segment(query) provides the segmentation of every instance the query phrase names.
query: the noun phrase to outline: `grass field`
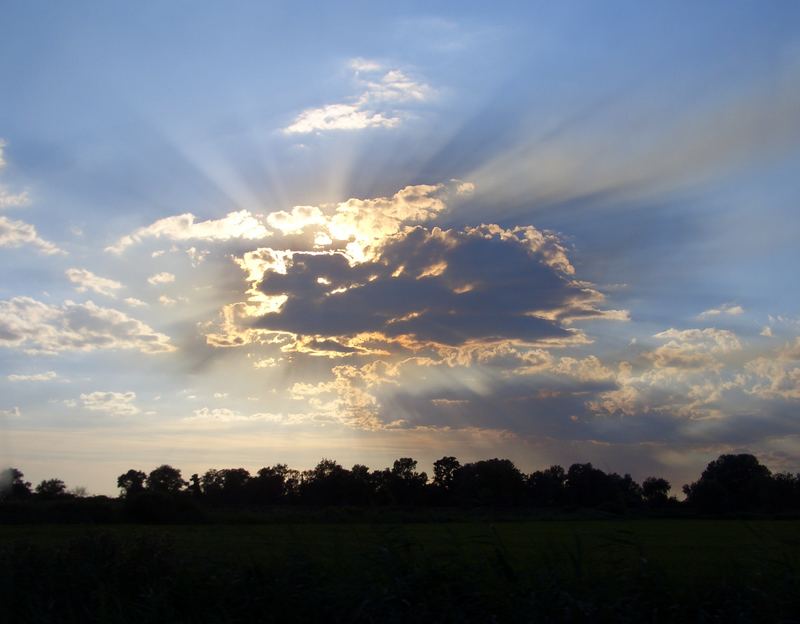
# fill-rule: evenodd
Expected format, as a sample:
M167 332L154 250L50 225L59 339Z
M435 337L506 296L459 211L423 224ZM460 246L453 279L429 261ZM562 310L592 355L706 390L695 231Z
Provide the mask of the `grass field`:
M674 520L647 519L627 521L557 521L378 524L334 523L85 527L73 525L1 526L3 601L0 605L14 621L43 621L174 622L327 620L340 621L654 621L797 621L800 590L800 521ZM38 600L49 595L50 606Z

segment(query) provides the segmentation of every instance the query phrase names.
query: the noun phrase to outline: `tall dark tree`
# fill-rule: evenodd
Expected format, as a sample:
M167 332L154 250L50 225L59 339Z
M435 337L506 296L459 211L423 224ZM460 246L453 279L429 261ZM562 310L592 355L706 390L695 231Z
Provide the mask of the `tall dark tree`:
M66 488L65 484L62 480L55 478L41 481L36 487L35 491L38 496L45 499L51 499L61 497L66 494Z
M249 490L248 485L251 477L248 471L242 467L233 469L210 469L200 479L203 493L211 502L222 504L241 504L248 501Z
M251 493L251 500L257 505L272 504L290 500L296 492L299 475L297 471L289 469L286 464L278 464L274 466L261 468L251 480L249 486Z
M391 469L387 469L380 473L373 473L373 477L376 481L376 489L378 494L382 495L390 502L405 505L419 504L423 498L428 475L424 472L417 472L417 461L412 458L405 457L395 460Z
M333 460L323 458L314 468L302 473L300 488L300 496L304 502L316 505L331 505L348 503L347 497L351 480L350 472Z
M603 471L596 468L590 463L576 464L570 466L566 474L565 491L565 498L568 504L580 507L597 507L602 503L609 500L611 494L607 476Z
M182 490L186 483L182 478L181 471L178 469L168 465L163 465L158 467L149 473L146 479L146 486L148 490L155 492L166 494L175 494Z
M510 460L495 458L466 464L455 471L453 481L453 488L458 501L463 504L478 505L511 506L521 504L525 498L525 477Z
M793 474L785 472L773 474L771 492L771 509L778 511L795 510L800 508L800 474Z
M661 507L667 504L669 500L668 495L671 488L670 482L665 479L657 477L648 477L642 483L642 492L645 502L652 507Z
M125 473L121 475L117 478L117 487L121 489L121 496L126 497L138 494L144 490L144 484L147 477L145 473L134 469L130 469Z
M527 482L530 500L534 506L554 506L562 504L564 497L566 478L566 473L563 467L558 465L554 465L542 471L536 471L530 475Z
M757 458L750 454L725 454L709 463L698 481L684 486L683 490L689 504L703 511L714 512L731 512L763 509L769 505L769 494L772 483L770 470L759 462Z
M433 484L438 487L446 491L450 491L456 471L462 466L456 457L450 456L445 456L440 459L435 461L433 465L434 471L434 475Z
M0 474L0 500L8 499L11 500L20 500L25 499L31 496L31 483L24 480L24 474L16 468L10 468L3 470Z

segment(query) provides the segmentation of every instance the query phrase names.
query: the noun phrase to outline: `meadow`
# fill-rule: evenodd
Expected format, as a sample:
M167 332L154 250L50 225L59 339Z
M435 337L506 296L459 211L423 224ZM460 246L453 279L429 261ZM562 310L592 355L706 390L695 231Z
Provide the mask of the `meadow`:
M391 621L560 622L753 622L800 621L800 520L729 519L615 519L491 520L474 518L464 521L364 522L290 522L171 525L0 525L0 622L268 622L305 621L380 622Z

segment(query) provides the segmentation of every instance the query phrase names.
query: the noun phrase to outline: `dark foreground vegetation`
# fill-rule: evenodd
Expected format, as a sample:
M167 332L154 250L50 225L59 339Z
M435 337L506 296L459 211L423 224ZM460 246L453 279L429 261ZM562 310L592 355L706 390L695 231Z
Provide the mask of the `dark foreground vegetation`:
M0 621L89 623L372 622L797 622L800 609L798 522L701 519L640 520L413 523L206 524L155 526L116 525L93 529L74 525L0 526Z
M669 496L671 484L654 476L639 484L626 475L607 474L586 463L523 474L508 460L495 459L462 465L449 456L435 463L433 479L417 471L413 459L401 459L382 472L355 465L350 471L327 459L303 473L278 464L251 475L244 469L211 470L185 481L179 470L165 465L146 473L133 469L118 477L119 498L76 496L55 478L31 487L19 470L6 470L0 512L0 622L133 623L312 622L800 622L800 480L797 475L773 474L752 455L724 455L709 464L697 481L684 487L685 501Z

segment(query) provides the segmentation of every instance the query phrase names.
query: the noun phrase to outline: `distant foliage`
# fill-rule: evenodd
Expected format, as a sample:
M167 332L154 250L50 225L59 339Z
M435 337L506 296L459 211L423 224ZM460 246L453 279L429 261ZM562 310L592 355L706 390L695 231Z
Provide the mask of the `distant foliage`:
M670 496L671 483L654 475L639 484L628 474L607 473L589 463L574 463L566 469L557 465L525 475L510 460L496 458L461 464L457 458L448 455L434 462L432 479L418 468L417 461L409 457L400 458L384 470L373 470L359 463L348 469L332 459L323 458L314 468L300 472L282 464L264 467L252 474L245 468L210 469L184 480L180 469L164 464L147 473L137 469L128 470L116 479L125 514L133 520L146 521L191 520L200 517L204 508L261 508L283 504L313 507L412 507L513 508L571 510L593 509L613 513L643 512L718 513L776 513L800 510L800 475L785 473L773 474L751 454L723 455L709 463L697 481L684 486L685 502ZM64 482L58 479L43 480L33 491L21 471L11 468L0 473L0 501L49 500L69 501L87 496L83 487L67 491ZM99 497L85 497L100 509L104 504Z
M800 503L798 488L800 487L800 475L781 474L773 476L768 468L760 463L755 456L748 454L726 454L709 463L698 481L684 486L683 490L688 504L706 512L731 512L797 509Z
M24 474L16 468L8 468L0 472L0 500L23 500L31 496L31 483L24 480Z
M66 485L61 479L48 479L40 482L35 488L35 492L39 497L52 499L62 497L66 494Z

